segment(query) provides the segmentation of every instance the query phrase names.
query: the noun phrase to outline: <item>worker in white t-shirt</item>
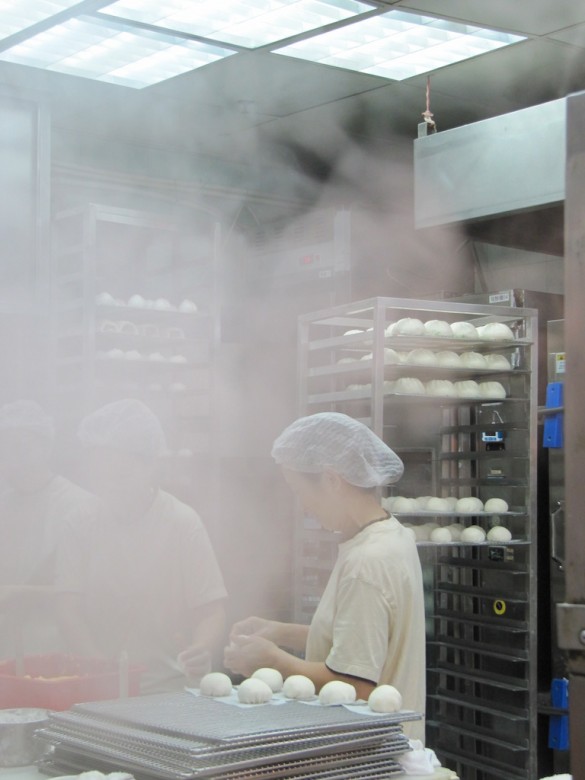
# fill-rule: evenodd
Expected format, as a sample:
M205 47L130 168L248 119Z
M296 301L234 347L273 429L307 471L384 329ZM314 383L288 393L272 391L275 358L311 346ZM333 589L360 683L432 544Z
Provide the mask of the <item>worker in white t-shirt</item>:
M64 648L56 620L54 582L55 551L70 527L87 522L95 511L96 502L93 496L65 478L54 473L51 461L54 437L53 421L35 401L19 400L0 407L0 476L6 486L0 497L0 658L58 652Z
M381 507L376 488L397 481L403 473L403 464L396 454L364 425L345 415L334 413L322 413L299 419L287 428L274 443L272 455L282 469L285 479L307 513L316 518L325 529L343 533L337 560L310 626L283 623L252 617L235 624L231 632L231 645L223 651L226 667L245 676L262 667L276 668L285 676L301 674L311 678L319 690L328 681L341 680L353 684L359 698L366 699L378 684L392 684L403 696L403 709L425 714L425 624L422 573L415 542L411 534ZM411 738L424 739L424 722L405 723L405 731ZM295 653L305 653L300 659Z
M159 458L165 450L165 439L159 420L147 406L138 400L128 399L109 404L85 418L79 428L78 435L84 447L94 488L102 503L98 517L91 527L71 536L60 557L58 585L61 593L61 614L72 648L78 653L115 659L127 654L130 664L144 666L141 693L150 693L182 689L187 682L182 662L182 654L188 659L191 683L210 670L212 653L223 640L225 587L206 529L195 511L158 486Z

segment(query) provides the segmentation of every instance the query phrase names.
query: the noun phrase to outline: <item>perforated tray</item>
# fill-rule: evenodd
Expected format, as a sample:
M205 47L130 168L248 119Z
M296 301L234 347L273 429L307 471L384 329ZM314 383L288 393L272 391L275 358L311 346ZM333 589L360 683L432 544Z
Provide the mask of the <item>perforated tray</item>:
M277 706L263 705L246 708L235 707L204 697L197 697L184 693L172 693L103 702L93 702L77 705L71 711L108 722L118 723L172 736L186 737L204 742L219 743L268 739L272 740L277 736L293 732L297 734L316 730L322 733L330 733L350 727L364 730L394 725L421 718L417 713L401 712L373 717L352 712L343 707L327 707L309 706L293 701Z
M409 750L408 741L402 732L401 721L419 718L413 713L400 713L375 717L349 711L342 707L308 706L298 702L243 708L188 694L163 694L133 699L81 704L66 713L52 713L48 726L37 733L38 737L53 747L52 761L62 767L86 768L100 766L131 771L138 779L181 780L212 777L218 779L301 777L306 778L385 777L396 773L398 765L392 757ZM361 774L363 765L370 774ZM344 774L351 765L353 774Z

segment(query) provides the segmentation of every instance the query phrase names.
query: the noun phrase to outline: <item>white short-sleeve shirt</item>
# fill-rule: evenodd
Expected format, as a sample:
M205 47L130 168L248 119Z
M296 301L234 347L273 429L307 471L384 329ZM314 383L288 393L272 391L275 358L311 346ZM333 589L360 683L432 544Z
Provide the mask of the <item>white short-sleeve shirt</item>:
M127 651L132 662L145 664L147 671L142 678L142 692L154 692L179 688L186 682L176 663L176 655L192 642L194 633L193 612L199 607L227 597L221 573L205 527L193 509L164 491L158 491L150 508L138 521L124 524L103 513L91 527L69 540L59 558L58 591L81 594L84 614L93 637L102 652L110 657L117 657L122 650Z
M332 671L362 678L377 684L392 684L403 696L403 708L424 714L426 689L425 634L424 598L421 566L414 540L394 517L367 526L350 539L340 544L337 560L310 626L306 648L306 660L325 662ZM411 738L424 739L424 722L405 723L405 731Z

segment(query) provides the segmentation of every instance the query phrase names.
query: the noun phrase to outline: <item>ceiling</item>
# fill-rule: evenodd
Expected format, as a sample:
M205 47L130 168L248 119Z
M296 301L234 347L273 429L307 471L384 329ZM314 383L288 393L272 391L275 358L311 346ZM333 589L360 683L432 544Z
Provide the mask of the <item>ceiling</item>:
M115 139L118 144L142 145L210 157L215 156L261 164L274 154L311 170L315 178L326 177L346 144L383 145L390 151L402 149L401 139L414 139L425 105L426 74L398 82L264 52L252 51L236 55L143 90L134 90L0 62L0 83L18 91L31 89L43 95L51 105L55 133L89 143L93 139ZM524 35L526 40L431 73L431 106L439 131L560 97L585 88L585 3L572 0L378 0L383 7L408 9Z

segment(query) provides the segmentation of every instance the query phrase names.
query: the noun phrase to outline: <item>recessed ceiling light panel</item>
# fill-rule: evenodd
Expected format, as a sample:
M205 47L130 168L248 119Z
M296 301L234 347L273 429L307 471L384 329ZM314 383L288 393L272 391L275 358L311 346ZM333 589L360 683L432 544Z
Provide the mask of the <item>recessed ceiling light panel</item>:
M1 53L0 60L26 65L136 88L142 88L203 66L214 61L230 55L235 52L214 45L184 40L143 30L133 30L121 25L107 24L91 17L80 17L55 26Z
M390 79L401 80L437 69L522 40L522 36L510 34L402 11L391 11L384 14L355 22L348 26L317 35L275 50L275 53L380 76Z
M356 0L169 0L163 3L158 0L120 0L101 9L103 13L164 28L208 38L246 48L252 48L272 43L374 10L374 5Z
M0 40L26 29L32 25L46 20L53 16L78 4L80 0L3 0L0 4Z

